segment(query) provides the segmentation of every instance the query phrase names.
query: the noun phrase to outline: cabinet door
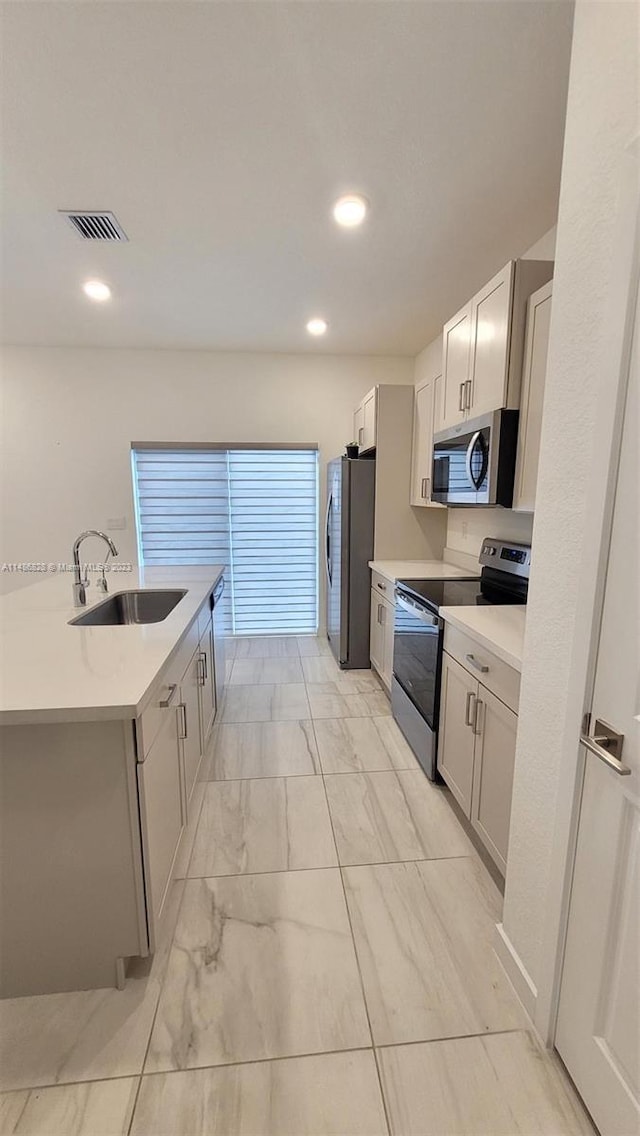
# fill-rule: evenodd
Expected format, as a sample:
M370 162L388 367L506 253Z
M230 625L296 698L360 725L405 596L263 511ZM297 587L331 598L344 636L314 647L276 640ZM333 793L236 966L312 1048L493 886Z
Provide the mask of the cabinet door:
M137 766L143 839L145 877L149 920L156 923L160 919L172 874L173 865L182 833L184 821L178 733L178 719L181 715L180 706L172 706L166 713L166 718L144 761Z
M472 418L506 406L514 262L510 262L472 300L472 361L470 377L471 381L466 404L466 415Z
M416 388L414 399L414 413L412 455L412 483L411 504L417 506L426 506L430 504L433 433L433 419L434 381L430 380Z
M363 413L364 417L363 430L363 442L361 448L365 451L375 448L376 444L377 412L377 390L375 387L366 397L363 404Z
M370 643L370 660L382 677L384 669L384 603L376 593L371 589Z
M201 747L203 753L208 741L215 716L216 708L215 677L215 668L212 621L210 619L206 630L200 641L200 672L199 676Z
M382 614L383 622L383 641L382 678L389 691L390 690L393 676L393 657L394 635L395 610L393 606L385 601L383 601L383 610Z
M471 815L471 806L474 760L474 744L473 723L478 686L465 669L445 652L443 658L440 719L437 764L439 770L467 817Z
M518 717L490 692L480 684L475 715L476 741L472 807L471 816L472 824L503 874L506 868Z
M194 654L184 675L180 687L180 704L179 709L181 713L180 732L183 761L185 801L187 809L195 783L202 753L200 721L200 692L202 671L202 661L199 647Z
M533 512L535 503L542 418L551 311L552 283L551 281L529 297L527 309L526 336L516 470L513 509Z
M465 403L470 377L470 356L472 311L470 302L445 324L443 331L443 428L452 427L465 418Z
M354 413L353 441L362 449L364 446L364 404L361 404Z

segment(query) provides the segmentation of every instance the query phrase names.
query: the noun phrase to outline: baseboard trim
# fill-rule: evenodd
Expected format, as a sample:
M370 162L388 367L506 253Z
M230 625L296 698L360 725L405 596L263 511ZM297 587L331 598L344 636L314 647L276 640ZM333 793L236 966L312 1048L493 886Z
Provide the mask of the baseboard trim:
M495 927L494 942L494 950L516 993L525 1010L533 1023L535 1015L537 996L537 989L505 931L502 923L497 923Z

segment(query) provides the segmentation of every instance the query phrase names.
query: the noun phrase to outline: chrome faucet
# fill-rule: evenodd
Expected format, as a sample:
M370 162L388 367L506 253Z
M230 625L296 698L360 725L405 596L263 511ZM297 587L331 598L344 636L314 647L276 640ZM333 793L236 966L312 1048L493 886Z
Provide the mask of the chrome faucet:
M86 530L81 533L73 545L74 580L73 589L74 606L86 606L86 589L89 584L88 576L86 570L84 578L82 576L79 555L79 549L83 540L90 536L96 536L105 541L108 546L110 555L118 556L118 550L109 536L100 530ZM107 584L103 566L102 576L98 585L101 591L107 593Z

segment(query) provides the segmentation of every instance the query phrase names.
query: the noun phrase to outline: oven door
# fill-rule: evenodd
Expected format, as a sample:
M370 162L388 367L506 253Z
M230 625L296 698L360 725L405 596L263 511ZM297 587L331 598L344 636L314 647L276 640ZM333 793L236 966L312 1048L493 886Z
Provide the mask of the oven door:
M401 591L396 590L393 674L411 701L433 731L437 730L438 688L441 647L440 643L442 620Z

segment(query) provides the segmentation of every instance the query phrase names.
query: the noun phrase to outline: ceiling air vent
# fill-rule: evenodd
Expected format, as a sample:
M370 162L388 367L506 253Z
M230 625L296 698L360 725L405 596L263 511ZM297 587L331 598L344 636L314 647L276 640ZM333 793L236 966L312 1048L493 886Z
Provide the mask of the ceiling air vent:
M127 236L113 213L109 212L65 211L60 210L61 214L66 217L77 232L84 240L116 241L128 241Z

